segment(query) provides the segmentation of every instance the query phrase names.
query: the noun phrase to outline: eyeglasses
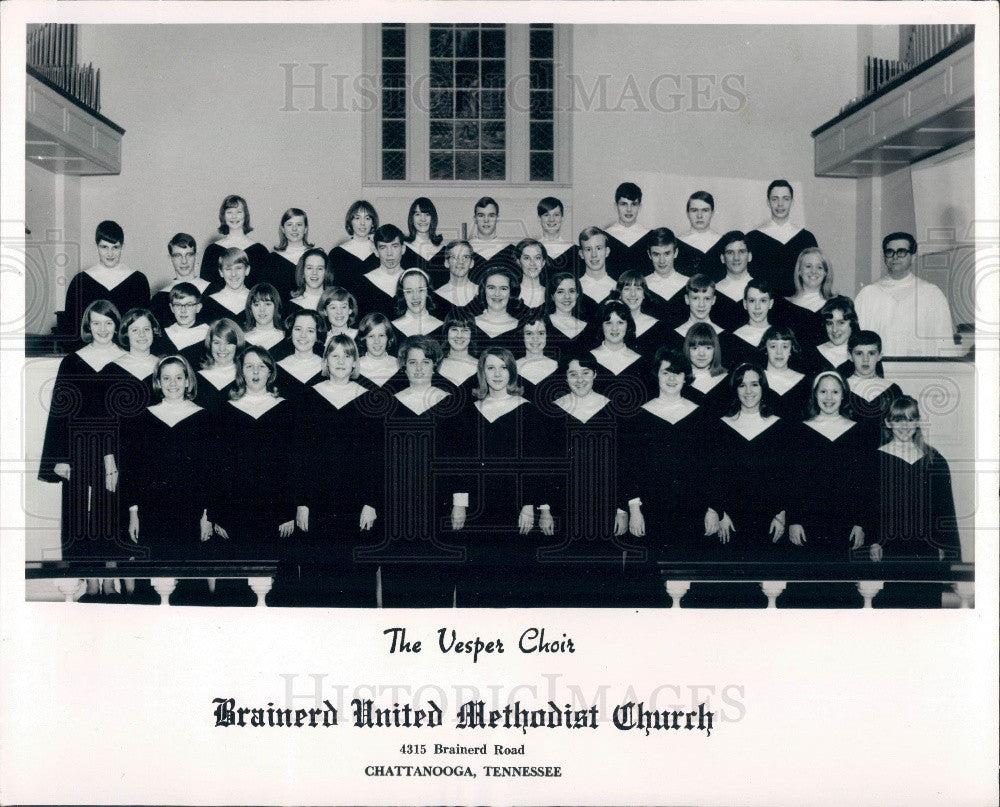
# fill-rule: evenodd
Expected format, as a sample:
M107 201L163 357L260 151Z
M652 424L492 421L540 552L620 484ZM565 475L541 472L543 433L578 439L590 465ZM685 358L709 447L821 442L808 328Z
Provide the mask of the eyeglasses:
M901 258L912 254L912 250L908 248L901 248L896 250L890 249L885 249L883 253L886 259Z
M196 303L180 303L176 302L171 304L171 308L184 311L189 311L194 309L200 304Z

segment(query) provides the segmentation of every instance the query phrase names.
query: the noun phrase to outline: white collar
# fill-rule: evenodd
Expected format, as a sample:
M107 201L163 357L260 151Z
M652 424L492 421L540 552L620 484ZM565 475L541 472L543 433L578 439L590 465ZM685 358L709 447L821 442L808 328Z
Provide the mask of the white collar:
M616 282L606 273L601 277L595 278L585 273L580 278L580 284L583 291L586 295L598 302L603 301L616 287Z
M674 425L692 413L698 408L696 404L684 398L669 402L662 398L658 397L643 404L642 408L654 415Z
M523 301L528 308L539 308L544 304L546 291L544 287L540 285L530 289L526 286L522 284L521 292L518 298Z
M219 391L235 381L235 364L223 367L212 367L200 370L199 374L215 387Z
M494 236L495 237L488 240L484 240L476 238L471 239L470 243L475 253L488 260L508 246L506 242Z
M558 364L555 360L545 356L530 358L528 356L517 359L516 364L519 376L536 385L554 372L558 368Z
M912 448L904 448L899 445L894 440L879 447L879 450L885 453L896 457L908 463L909 465L913 465L925 456L924 452L919 452L914 444Z
M678 239L703 253L705 253L721 239L721 234L715 232L710 229L705 231L696 231L692 229L685 233L677 235Z
M313 389L332 405L339 410L366 392L365 388L353 380L343 384L338 384L326 379L314 385Z
M194 275L187 278L180 278L176 277L161 291L166 292L171 291L178 283L186 282L196 286L201 293L210 285L208 281L196 275Z
M245 286L241 289L233 290L227 286L221 290L209 296L228 310L234 314L242 314L245 309L249 291Z
M294 248L289 244L283 251L275 250L275 254L281 257L295 266L301 257L309 248L304 244L300 244L298 248Z
M795 224L789 219L780 225L775 224L772 218L759 228L761 232L785 245L802 230L802 226Z
M856 375L851 375L848 379L848 384L852 392L867 401L870 402L888 389L893 383L884 378L877 377L867 378L862 378Z
M442 361L438 371L439 374L450 381L457 386L463 383L477 372L478 362L470 357L468 360L457 359L449 357L445 357Z
M209 326L203 323L194 325L190 327L184 327L176 323L165 329L165 333L176 348L182 350L196 343L204 341L205 337L209 330Z
M282 367L287 373L302 383L304 383L312 378L322 370L322 359L313 353L308 354L306 359L297 358L298 354L293 353L277 362L278 366Z
M814 313L818 312L826 302L826 298L824 298L820 292L816 291L808 292L804 290L801 294L787 298L788 302L794 305L808 310Z
M683 337L687 335L688 330L699 321L689 318L686 322L674 329L674 330ZM723 332L723 328L713 322L710 320L700 320L701 322L705 322L711 326L715 330L716 334Z
M732 417L726 416L722 418L723 422L749 441L754 439L768 429L780 419L776 416L772 415L766 418L761 417L758 413L749 415L741 412L738 416Z
M856 425L854 421L842 416L835 418L820 418L818 417L805 421L805 424L832 442Z
M742 302L745 289L751 278L749 274L746 270L739 279L734 279L728 275L721 280L716 285L716 292L722 294L736 302Z
M377 251L373 243L367 239L356 239L352 237L339 246L345 251L362 261L365 260Z
M301 308L318 311L318 304L323 292L323 289L305 289L301 295L291 298L291 301Z
M495 422L499 418L507 414L528 401L524 398L516 395L509 395L498 400L490 397L474 403L475 407L484 418L491 423Z
M552 325L565 336L571 339L575 338L583 331L586 326L585 322L576 318L571 315L565 315L553 313L549 316L549 320ZM565 322L569 330L559 323ZM568 321L563 319L564 316L568 317Z
M241 398L237 400L230 400L229 403L236 408L256 420L279 403L285 399L268 394L262 395L245 395Z
M114 362L139 380L144 380L150 376L155 369L158 362L157 357L152 355L141 359L130 353L126 353L116 359Z
M466 305L474 299L478 291L478 287L470 281L461 287L455 286L450 280L434 291L439 296L456 306L461 307Z
M269 350L283 340L284 336L283 331L277 328L272 328L264 331L257 329L245 332L245 342L262 347Z
M561 241L551 242L541 241L545 248L546 252L550 258L556 258L560 256L569 249L575 246L573 243Z
M722 381L727 377L724 372L714 376L710 374L708 370L701 370L693 369L693 380L690 386L698 390L703 393L707 393L716 387Z
M408 310L403 316L392 321L392 324L406 336L426 335L434 331L442 325L443 321L437 318L425 311L422 316L416 316Z
M96 372L100 371L111 362L116 362L127 354L115 345L111 345L107 351L96 349L93 344L89 344L77 351L77 355Z
M649 232L649 229L643 226L637 222L627 228L619 222L617 222L608 228L607 232L628 247L632 246Z
M364 277L378 288L389 297L394 297L402 269L391 275L381 264L379 267L365 274Z
M609 402L608 397L592 391L590 394L582 398L572 393L560 397L554 403L578 421L586 423L606 406Z
M201 410L202 408L190 400L186 399L175 404L168 404L162 402L148 408L148 411L167 425L173 427L183 420Z
M617 376L628 367L641 357L639 354L626 347L619 350L612 350L608 348L602 343L599 347L591 350L591 354L595 357L600 364Z
M636 337L640 336L660 321L655 318L641 311L634 311L632 314L636 329Z
M908 275L902 278L894 278L887 274L882 277L877 283L886 290L897 289L907 289L916 285L917 281L916 275L911 271Z
M761 326L756 326L752 323L748 323L733 331L734 336L738 337L755 348L759 346L764 333L770 327L766 322Z
M435 256L441 247L435 245L429 239L425 241L416 241L404 245L404 247L420 255L424 260L429 261Z
M340 331L328 331L325 343L329 343L334 336L341 334L347 336L353 340L356 340L358 328L346 327Z
M395 396L399 402L405 406L416 415L421 415L450 394L436 387L432 386L428 388L418 388L408 387L396 393Z
M498 322L488 319L485 314L481 314L475 318L475 322L478 327L491 338L495 338L503 334L511 331L517 328L518 324L516 319L508 315L506 321Z
M398 359L388 354L376 359L367 354L359 359L358 366L359 375L362 375L374 382L377 386L381 386L399 370Z
M675 270L669 275L664 277L656 273L655 271L645 276L646 284L649 289L665 299L669 300L671 298L686 286L688 278Z
M777 371L769 367L765 371L769 387L780 396L785 394L801 381L804 375L788 368L782 371Z
M835 367L838 367L849 359L849 355L846 343L838 347L829 341L817 346L817 350Z
M100 264L98 264L85 270L86 273L96 282L107 290L110 291L117 287L119 284L135 273L125 265L121 264L111 269L107 268Z

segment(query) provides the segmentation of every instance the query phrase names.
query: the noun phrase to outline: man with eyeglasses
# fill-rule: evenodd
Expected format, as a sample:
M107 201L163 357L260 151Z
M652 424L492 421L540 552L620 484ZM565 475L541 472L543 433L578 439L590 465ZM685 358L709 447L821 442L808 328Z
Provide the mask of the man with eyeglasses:
M854 301L861 329L876 331L883 341L883 356L958 356L962 351L955 343L951 314L947 298L936 285L915 277L914 270L918 243L910 233L894 232L882 239L883 255L887 273L883 278L863 288Z
M186 233L176 233L168 243L168 252L174 271L174 277L162 290L153 295L150 305L150 309L162 327L166 327L176 321L170 302L170 293L178 283L189 283L195 286L202 295L210 283L198 276L197 246L194 238Z

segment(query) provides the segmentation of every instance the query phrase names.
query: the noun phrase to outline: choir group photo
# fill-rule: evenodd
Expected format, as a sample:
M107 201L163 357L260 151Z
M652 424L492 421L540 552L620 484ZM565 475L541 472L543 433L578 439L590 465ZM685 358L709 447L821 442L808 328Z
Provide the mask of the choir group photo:
M25 431L28 599L147 605L379 608L940 608L972 605L976 442L973 25L681 26L486 22L341 25L37 25L28 29Z

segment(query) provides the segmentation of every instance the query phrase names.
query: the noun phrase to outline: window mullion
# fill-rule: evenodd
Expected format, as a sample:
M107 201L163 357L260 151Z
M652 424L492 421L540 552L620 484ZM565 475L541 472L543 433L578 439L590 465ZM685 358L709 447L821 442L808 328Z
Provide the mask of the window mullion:
M425 24L407 24L407 69L409 90L407 100L407 179L412 182L427 182L429 178L429 141L430 65L429 26Z
M528 25L507 25L508 32L506 53L508 69L507 78L507 126L508 182L526 184L529 179L529 135L528 76L529 70Z

